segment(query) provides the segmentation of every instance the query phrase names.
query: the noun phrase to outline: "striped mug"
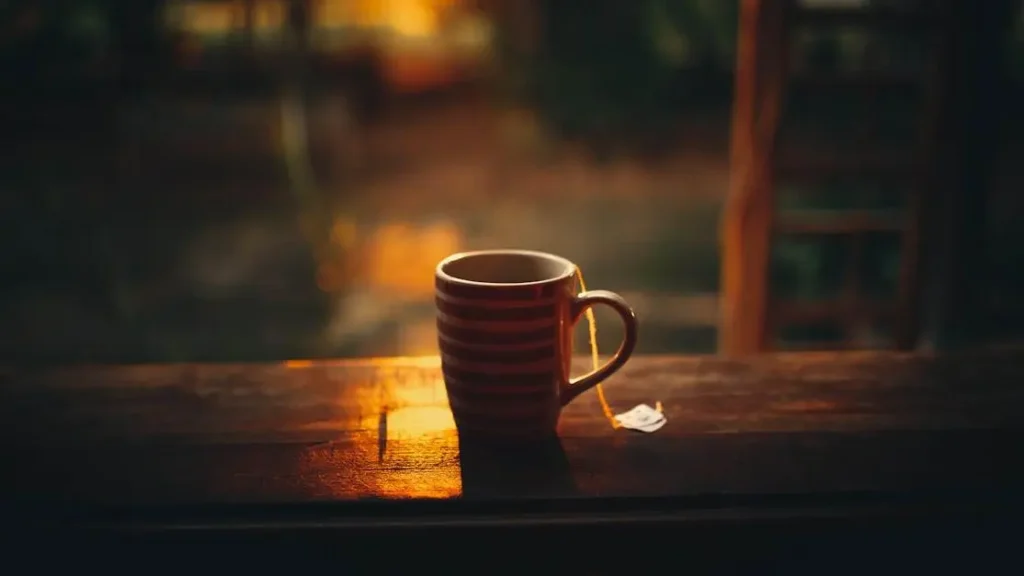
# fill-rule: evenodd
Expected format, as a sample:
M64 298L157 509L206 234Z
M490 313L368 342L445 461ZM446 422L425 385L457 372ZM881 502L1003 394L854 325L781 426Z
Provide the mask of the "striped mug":
M454 254L437 264L435 275L438 337L444 381L455 422L460 433L523 439L554 436L561 409L580 394L608 378L627 362L637 343L637 322L633 311L623 298L612 292L599 290L577 293L577 266L567 259L546 253L522 250L490 250ZM579 378L570 378L574 327L585 311L594 304L606 304L618 313L625 325L624 338L614 357L601 367Z

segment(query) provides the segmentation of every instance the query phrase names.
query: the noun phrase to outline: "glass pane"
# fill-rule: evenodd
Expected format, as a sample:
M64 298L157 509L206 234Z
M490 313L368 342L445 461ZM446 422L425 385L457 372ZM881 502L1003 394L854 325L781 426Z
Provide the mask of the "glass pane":
M712 351L716 333L721 205L729 183L728 149L738 1L630 2L595 0L583 11L577 2L481 2L466 0L314 0L304 12L281 0L137 0L138 13L107 13L109 39L96 62L110 64L88 89L34 87L21 102L3 102L19 126L0 132L6 142L0 186L9 193L9 225L0 227L2 258L12 271L0 298L0 361L49 360L75 362L235 360L435 354L433 273L437 261L453 252L500 247L545 250L571 258L583 268L589 288L621 291L635 303L645 330L638 352ZM600 350L612 352L620 334L617 318L602 310L598 315ZM309 47L293 51L284 41L289 30L309 37Z

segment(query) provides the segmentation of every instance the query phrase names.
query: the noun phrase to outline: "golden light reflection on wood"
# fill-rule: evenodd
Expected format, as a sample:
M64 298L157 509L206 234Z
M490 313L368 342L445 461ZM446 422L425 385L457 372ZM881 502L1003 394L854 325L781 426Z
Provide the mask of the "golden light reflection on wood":
M442 405L447 406L447 398L443 379L438 375L431 374L430 378L416 378L412 383L396 378L384 384L383 388L387 397L388 406L395 409L417 406L437 406Z
M387 481L378 489L392 497L411 498L436 498L457 496L462 493L461 470L458 460L458 439L452 414L449 408L443 380L434 372L421 372L410 377L403 371L382 369L378 381L379 398L375 399L379 412L375 418L368 414L363 423L374 425L377 431L377 465L391 472L380 476ZM427 469L427 474L409 472Z
M417 438L425 435L454 433L455 425L451 412L447 406L413 406L386 412L386 426L388 439L402 439ZM380 428L380 417L366 416L363 421L364 426Z
M386 482L380 484L380 491L374 496L403 499L437 499L458 497L462 495L462 486L461 477L457 466L453 469L439 469L428 475L420 474L413 464L404 469L395 471L388 477Z
M339 449L327 449L320 445L310 448L309 458L300 465L308 472L338 464L331 461L339 453L345 453L343 466L362 471L358 476L358 485L342 484L340 479L330 476L318 476L318 490L331 497L342 497L346 494L392 498L444 498L460 496L463 492L458 437L442 380L436 370L440 358L430 357L363 359L331 362L292 360L283 363L287 370L308 371L314 379L325 365L345 370L358 366L372 369L372 378L368 381L352 379L335 390L333 417L304 425L303 430L339 434L338 439L327 444Z

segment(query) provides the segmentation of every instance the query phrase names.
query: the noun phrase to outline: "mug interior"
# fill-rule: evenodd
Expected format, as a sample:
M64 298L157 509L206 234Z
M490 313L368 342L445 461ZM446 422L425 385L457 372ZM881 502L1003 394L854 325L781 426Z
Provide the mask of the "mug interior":
M575 266L569 261L560 257L539 252L521 251L483 251L455 255L441 262L438 268L438 274L456 281L473 283L501 285L543 283L568 277L575 273Z

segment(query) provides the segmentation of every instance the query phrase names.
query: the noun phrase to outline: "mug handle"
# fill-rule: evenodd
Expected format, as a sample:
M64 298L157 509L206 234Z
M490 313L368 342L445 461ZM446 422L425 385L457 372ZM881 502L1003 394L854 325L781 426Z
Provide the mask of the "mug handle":
M561 395L561 405L565 406L581 394L605 380L619 370L629 359L633 353L637 342L638 330L635 313L623 298L614 292L602 290L594 290L581 293L574 298L572 305L572 323L574 327L586 310L597 304L604 304L612 308L621 317L624 327L624 338L614 356L602 366L585 375L572 379Z

